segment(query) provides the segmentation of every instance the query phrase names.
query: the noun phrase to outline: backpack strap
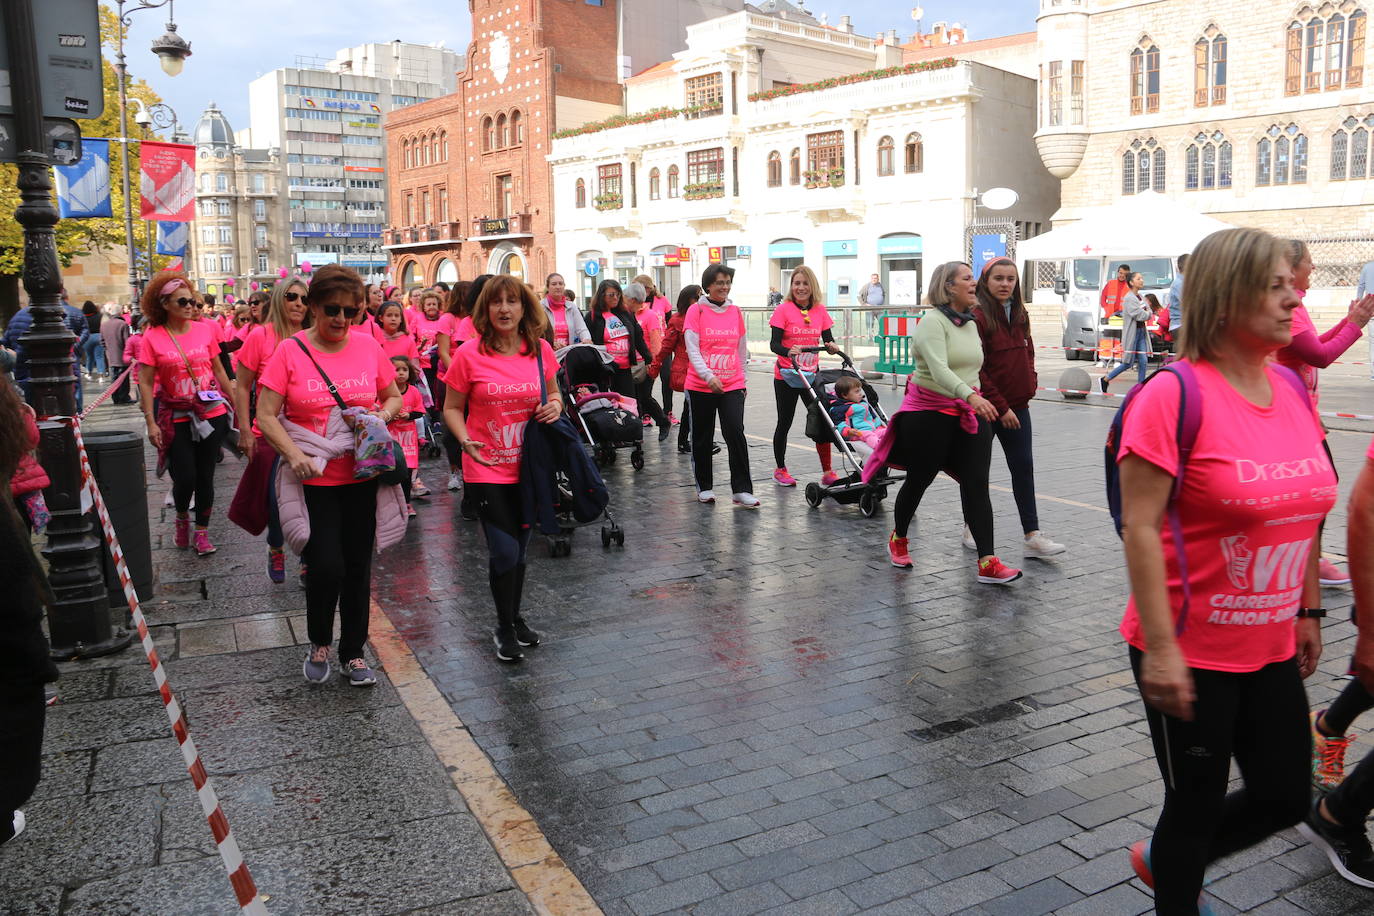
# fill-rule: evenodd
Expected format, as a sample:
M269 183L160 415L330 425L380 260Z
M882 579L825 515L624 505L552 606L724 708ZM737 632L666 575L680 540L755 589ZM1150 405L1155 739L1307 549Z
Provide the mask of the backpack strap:
M1176 627L1176 635L1181 635L1185 629L1191 603L1191 588L1185 541L1183 536L1179 504L1185 473L1198 437L1202 419L1202 394L1193 365L1180 360L1159 370L1176 375L1180 388L1179 415L1176 432L1178 460L1166 513L1170 531L1174 541L1182 588L1183 601Z

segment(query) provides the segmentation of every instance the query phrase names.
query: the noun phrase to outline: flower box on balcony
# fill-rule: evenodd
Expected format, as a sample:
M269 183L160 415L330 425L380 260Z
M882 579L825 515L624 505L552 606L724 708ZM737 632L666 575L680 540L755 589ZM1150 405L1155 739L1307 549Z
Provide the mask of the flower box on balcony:
M620 194L599 194L594 199L594 206L597 210L602 211L620 209L623 204L623 196Z
M683 186L683 197L688 200L695 200L724 197L724 183L693 183Z

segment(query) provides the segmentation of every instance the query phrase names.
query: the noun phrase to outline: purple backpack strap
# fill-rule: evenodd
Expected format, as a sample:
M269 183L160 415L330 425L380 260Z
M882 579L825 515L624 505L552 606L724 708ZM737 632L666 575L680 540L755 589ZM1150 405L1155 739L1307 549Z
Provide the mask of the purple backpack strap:
M1180 405L1177 431L1178 461L1167 509L1169 527L1175 544L1177 561L1181 580L1183 601L1176 627L1176 635L1181 635L1185 628L1191 604L1191 587L1185 544L1178 505L1183 485L1184 475L1198 436L1202 420L1202 400L1201 391L1193 366L1184 360L1170 364L1163 369L1177 377L1180 384Z

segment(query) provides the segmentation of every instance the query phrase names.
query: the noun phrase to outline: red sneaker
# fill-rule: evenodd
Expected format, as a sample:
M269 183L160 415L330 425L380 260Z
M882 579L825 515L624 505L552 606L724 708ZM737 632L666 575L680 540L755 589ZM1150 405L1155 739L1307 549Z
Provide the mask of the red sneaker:
M208 530L204 528L196 528L194 535L194 546L196 551L199 556L207 556L213 553L217 550L216 546L210 541L208 534Z
M839 475L832 470L827 470L822 475L821 482L822 486L829 487L835 485L840 479Z
M978 583L1006 585L1022 577L1022 571L1005 565L997 557L993 556L979 562L977 579Z
M774 471L773 478L778 486L788 488L796 486L797 482L785 467L780 467Z
M188 518L175 518L175 524L174 543L176 548L181 549L186 549L190 546L191 520Z
M913 564L908 552L908 539L904 537L898 538L894 531L890 536L888 547L889 558L892 565L898 568L912 568Z

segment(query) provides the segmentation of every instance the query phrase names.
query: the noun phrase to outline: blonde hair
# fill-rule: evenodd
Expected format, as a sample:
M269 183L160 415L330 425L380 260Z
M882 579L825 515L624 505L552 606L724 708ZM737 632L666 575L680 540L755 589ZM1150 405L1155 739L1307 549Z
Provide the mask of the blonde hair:
M808 282L811 296L810 305L822 305L818 278L812 269L803 264L794 268L788 282L787 300L791 301L791 284L799 274Z
M286 313L285 293L295 290L303 297L308 293L308 285L301 277L292 277L277 284L273 287L267 313L263 323L271 325L275 332L278 342L284 341L295 333L292 329ZM307 307L303 318L302 329L310 327L312 323L312 315Z
M950 304L949 286L952 282L954 276L960 268L967 268L972 272L971 264L961 261L950 261L940 265L931 273L926 299L926 303L931 306L944 306Z
M1178 348L1181 357L1191 360L1214 358L1231 327L1256 309L1269 285L1276 264L1287 261L1288 255L1284 241L1260 229L1238 228L1218 231L1204 238L1190 255L1181 299L1185 304Z

